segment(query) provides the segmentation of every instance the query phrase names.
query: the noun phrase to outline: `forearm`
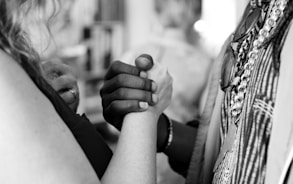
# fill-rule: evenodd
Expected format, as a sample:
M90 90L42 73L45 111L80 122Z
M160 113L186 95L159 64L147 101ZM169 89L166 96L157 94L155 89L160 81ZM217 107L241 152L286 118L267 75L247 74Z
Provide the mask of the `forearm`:
M131 113L125 116L118 144L113 157L109 166L103 178L102 183L147 183L145 184L155 183L156 167L156 146L155 146L157 135L156 136L157 127L157 123L158 118L153 116L149 111L141 113ZM112 175L115 173L115 176Z

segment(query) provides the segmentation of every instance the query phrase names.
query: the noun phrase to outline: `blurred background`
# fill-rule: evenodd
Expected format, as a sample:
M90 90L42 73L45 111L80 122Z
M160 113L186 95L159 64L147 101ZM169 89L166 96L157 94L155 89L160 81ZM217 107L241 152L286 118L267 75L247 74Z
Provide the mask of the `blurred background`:
M39 31L45 27L34 21L28 23L33 42L44 60L54 59L70 65L77 76L81 97L78 112L86 114L91 121L114 149L119 132L105 122L102 113L101 100L99 94L99 90L102 84L103 76L113 60L121 60L128 63L133 63L135 57L143 53L151 54L157 62L160 62L167 66L174 79L174 87L173 102L165 113L172 118L184 122L191 120L199 116L203 103L206 81L213 62L226 38L233 32L248 0L136 0L61 0L60 5L60 11L50 22L50 31ZM185 183L182 177L171 171L167 163L167 158L162 154L158 154L158 184Z

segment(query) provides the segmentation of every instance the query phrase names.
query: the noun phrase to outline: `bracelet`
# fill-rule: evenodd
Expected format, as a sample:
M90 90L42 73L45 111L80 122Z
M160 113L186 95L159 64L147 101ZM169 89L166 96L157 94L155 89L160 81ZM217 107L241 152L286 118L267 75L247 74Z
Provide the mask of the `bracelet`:
M164 148L163 152L167 151L167 149L171 146L173 139L173 121L169 118L166 116L168 120L168 137L167 142Z
M158 153L165 152L170 146L173 140L173 123L164 113L163 116L164 118L167 122L167 137L163 144L161 144L163 145L159 147L157 151Z
M167 135L163 144L159 147L157 147L157 153L161 153L166 151L170 146L173 140L173 122L164 114L162 114L162 116L167 125L166 124L167 128L166 127L167 131Z

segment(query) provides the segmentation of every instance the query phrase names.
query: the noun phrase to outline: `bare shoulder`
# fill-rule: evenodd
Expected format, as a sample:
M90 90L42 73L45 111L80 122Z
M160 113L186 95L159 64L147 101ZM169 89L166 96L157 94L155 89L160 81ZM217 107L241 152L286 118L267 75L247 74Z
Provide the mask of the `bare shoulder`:
M37 105L37 103L45 103L42 105L49 104L48 100L44 96L33 82L28 75L24 70L19 63L17 63L14 59L0 49L0 71L1 69L0 76L0 84L1 88L0 93L1 103L19 104L17 105L10 108L16 108L26 105ZM1 104L0 108L4 108ZM7 110L10 109L8 105Z
M96 176L86 157L77 143L70 131L56 112L53 106L50 102L37 87L18 63L8 55L0 50L0 97L1 101L0 106L0 146L1 157L0 160L1 164L0 169L2 173L0 177L0 181L7 181L7 183L71 183L75 184L80 183L98 183ZM14 176L17 172L19 177L2 177L5 176Z
M4 52L0 50L0 84L1 88L0 93L0 97L1 101L0 106L0 114L1 120L4 120L6 122L18 122L16 127L9 124L4 123L0 125L0 129L3 128L9 132L10 130L17 131L28 131L27 134L32 130L39 131L43 128L47 128L50 127L46 124L41 125L36 122L54 122L51 124L59 124L64 130L66 125L62 126L61 119L57 114L53 106L50 102L34 83L19 63L14 60L14 59Z
M5 90L7 87L7 90L15 88L20 88L24 85L16 86L16 84L26 83L24 84L27 85L26 81L27 82L31 81L30 80L28 76L24 70L22 68L19 63L18 63L10 56L2 50L0 48L0 71L1 69L0 76L0 83L2 87L1 88Z

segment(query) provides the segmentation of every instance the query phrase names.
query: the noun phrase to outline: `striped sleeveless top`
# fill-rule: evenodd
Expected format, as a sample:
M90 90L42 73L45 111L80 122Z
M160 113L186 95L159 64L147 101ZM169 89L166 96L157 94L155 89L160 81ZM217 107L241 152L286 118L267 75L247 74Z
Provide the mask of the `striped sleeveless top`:
M267 154L273 122L273 113L279 76L280 56L292 16L292 0L287 3L287 9L284 10L284 20L279 21L283 23L278 27L276 36L259 50L257 59L255 61L254 68L251 73L249 83L246 89L246 93L243 102L242 110L237 119L237 123L235 126L235 118L231 116L232 107L231 109L232 91L226 90L222 105L221 116L222 121L220 133L221 137L221 144L223 148L230 140L231 148L224 152L219 164L215 164L213 183L242 184L261 184L265 182L266 168ZM235 130L232 133L228 131ZM255 38L251 41L253 42Z

